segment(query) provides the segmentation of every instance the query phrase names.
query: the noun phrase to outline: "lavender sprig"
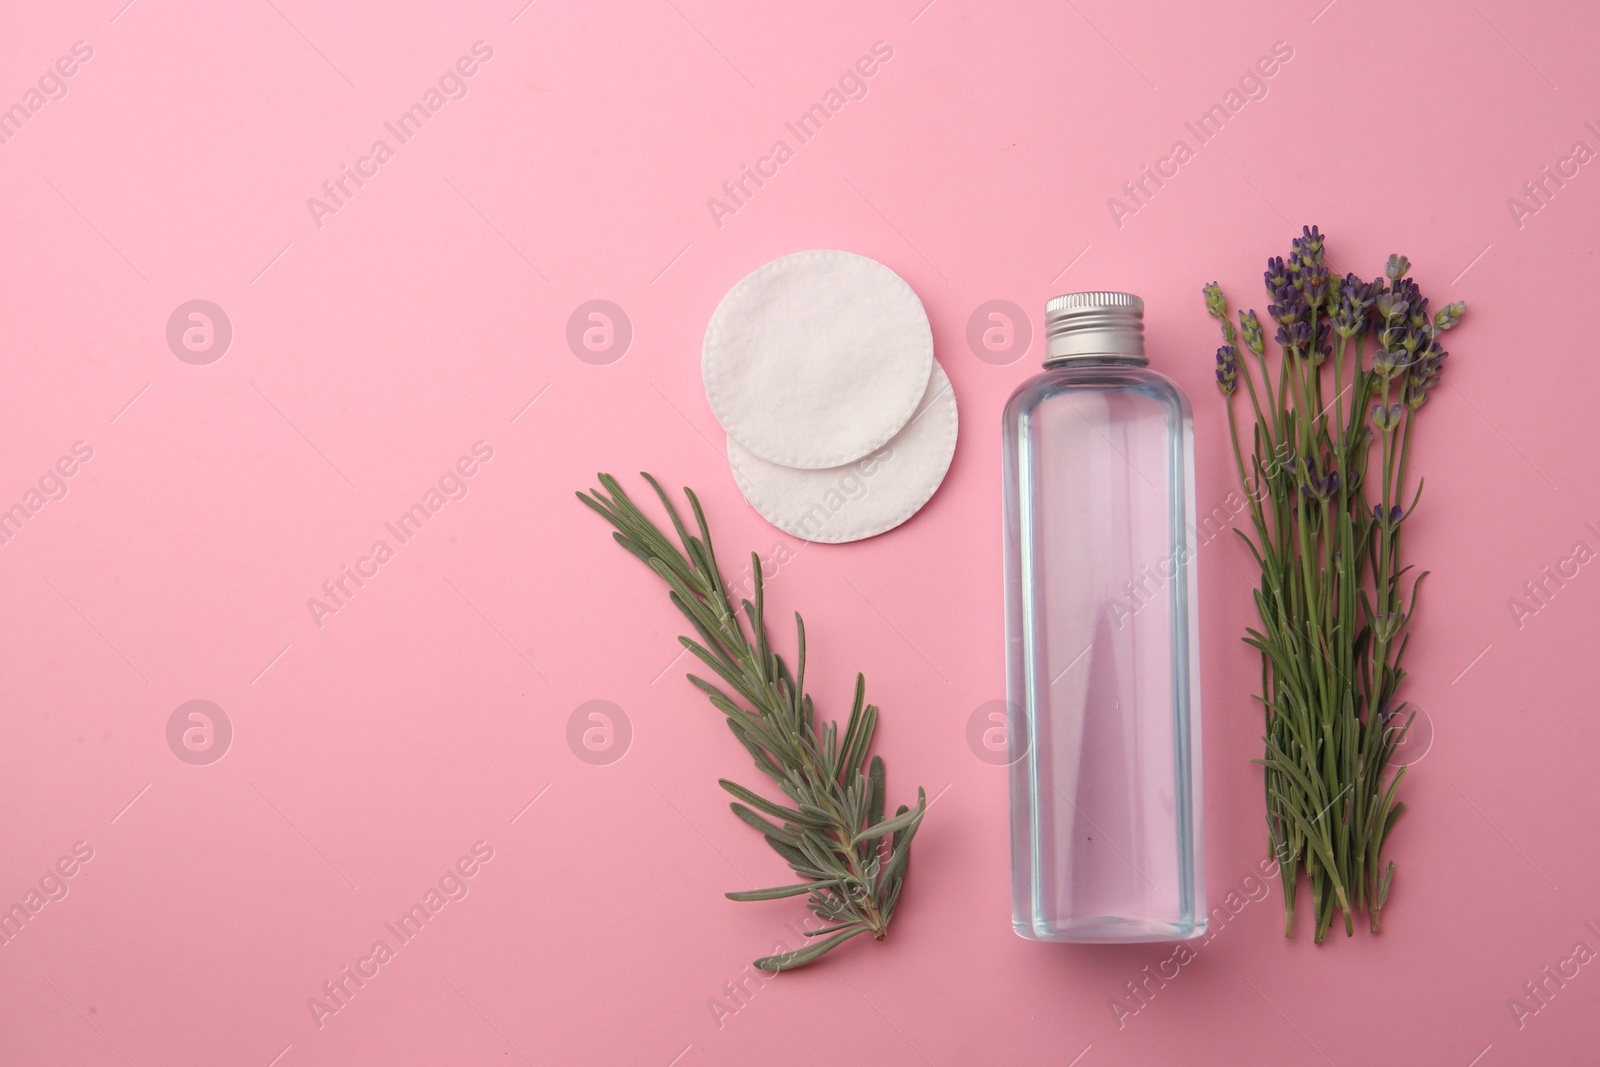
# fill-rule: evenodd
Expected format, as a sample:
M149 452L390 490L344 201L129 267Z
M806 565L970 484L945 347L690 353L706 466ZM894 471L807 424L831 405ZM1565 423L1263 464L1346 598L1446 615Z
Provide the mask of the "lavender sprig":
M844 724L819 719L805 685L807 659L804 623L796 612L796 654L793 672L774 646L767 626L761 560L752 553L753 599L736 600L721 576L703 509L693 491L684 489L697 527L693 533L653 476L642 473L666 512L681 549L637 506L614 477L600 473L600 488L576 496L613 526L616 542L648 565L669 587L669 598L693 627L699 639L682 636L679 643L717 677L715 682L690 674L689 681L704 692L761 772L774 781L784 803L723 778L718 784L733 797L732 814L759 832L799 879L797 883L725 894L735 901L763 901L802 896L823 925L805 933L810 945L753 961L759 971L774 972L806 966L861 933L884 941L907 875L910 847L927 809L926 793L919 786L915 809L903 804L886 817L886 767L881 755L870 755L879 709L865 702L865 678L858 673L850 715Z

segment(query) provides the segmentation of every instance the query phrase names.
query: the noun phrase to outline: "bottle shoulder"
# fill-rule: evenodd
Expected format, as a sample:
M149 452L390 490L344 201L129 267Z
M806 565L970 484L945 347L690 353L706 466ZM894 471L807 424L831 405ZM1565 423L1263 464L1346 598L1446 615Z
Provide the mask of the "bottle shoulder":
M1049 368L1020 384L1012 393L1005 408L1007 419L1057 399L1084 393L1119 393L1142 396L1188 420L1193 415L1185 392L1172 379L1146 365L1126 364L1069 365Z

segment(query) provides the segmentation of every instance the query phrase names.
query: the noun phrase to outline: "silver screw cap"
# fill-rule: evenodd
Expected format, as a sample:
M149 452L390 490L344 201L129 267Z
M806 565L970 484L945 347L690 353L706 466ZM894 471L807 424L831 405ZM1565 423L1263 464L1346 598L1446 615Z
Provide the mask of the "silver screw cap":
M1046 367L1073 359L1115 359L1146 364L1143 331L1144 301L1136 295L1119 292L1093 291L1059 295L1047 303L1045 320L1047 339Z

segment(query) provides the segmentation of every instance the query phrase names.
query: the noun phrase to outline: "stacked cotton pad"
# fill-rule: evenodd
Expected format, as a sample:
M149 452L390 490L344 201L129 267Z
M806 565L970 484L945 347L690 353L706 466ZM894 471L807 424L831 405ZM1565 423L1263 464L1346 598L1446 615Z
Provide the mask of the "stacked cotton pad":
M702 368L708 399L727 436L727 451L735 479L746 499L771 523L803 539L836 544L870 537L898 526L923 506L942 482L953 456L957 432L956 402L949 378L934 359L931 331L922 303L904 280L875 260L841 251L809 251L786 256L763 266L733 287L714 312L705 337Z

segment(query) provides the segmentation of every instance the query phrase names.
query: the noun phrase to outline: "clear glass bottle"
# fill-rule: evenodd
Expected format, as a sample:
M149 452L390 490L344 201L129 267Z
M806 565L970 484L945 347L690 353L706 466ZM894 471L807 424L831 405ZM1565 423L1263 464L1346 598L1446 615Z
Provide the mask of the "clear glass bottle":
M1202 836L1192 420L1188 400L1173 382L1147 367L1143 341L1143 301L1130 293L1094 292L1059 296L1047 304L1045 371L1017 388L1004 410L1003 440L1008 692L1014 723L1010 732L1013 919L1017 934L1035 940L1094 943L1179 940L1202 936L1206 926Z

